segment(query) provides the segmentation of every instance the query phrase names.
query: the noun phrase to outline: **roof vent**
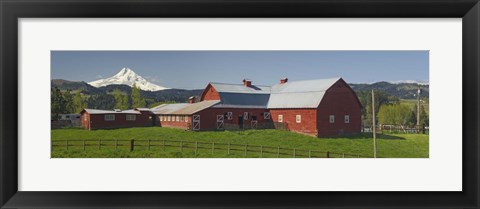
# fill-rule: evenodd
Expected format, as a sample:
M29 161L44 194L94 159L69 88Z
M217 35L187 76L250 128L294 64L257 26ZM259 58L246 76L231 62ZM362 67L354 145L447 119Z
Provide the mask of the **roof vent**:
M114 109L115 112L121 112L121 109Z
M251 86L252 81L248 79L244 79L243 82L244 86L248 87L252 87Z
M284 84L284 83L288 82L288 78L283 78L281 79L280 80L280 84Z

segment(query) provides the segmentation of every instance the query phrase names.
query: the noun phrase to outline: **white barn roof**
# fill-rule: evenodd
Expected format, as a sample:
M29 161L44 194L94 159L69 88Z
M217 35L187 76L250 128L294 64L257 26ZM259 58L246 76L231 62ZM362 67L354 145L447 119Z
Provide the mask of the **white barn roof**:
M270 97L268 103L267 108L314 108L318 107L326 91L334 84L342 78L331 78L329 79L323 79L300 81L290 81L285 83L272 86L271 91Z
M153 108L152 110L154 114L159 114L186 115L193 114L200 111L210 107L220 102L220 100L209 100L207 101L203 101L195 103L183 103L167 104L163 104Z

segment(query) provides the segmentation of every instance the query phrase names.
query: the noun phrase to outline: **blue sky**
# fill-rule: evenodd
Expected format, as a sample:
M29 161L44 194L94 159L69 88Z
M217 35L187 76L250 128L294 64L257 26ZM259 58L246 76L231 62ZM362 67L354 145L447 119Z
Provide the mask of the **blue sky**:
M111 77L124 67L128 67L146 79L155 84L171 88L194 89L204 88L210 81L228 83L241 83L244 77L251 79L253 84L272 85L278 83L280 78L288 77L290 81L338 77L342 77L349 83L371 83L381 81L393 81L406 80L429 81L429 51L424 51L51 51L51 78L90 82L97 79Z

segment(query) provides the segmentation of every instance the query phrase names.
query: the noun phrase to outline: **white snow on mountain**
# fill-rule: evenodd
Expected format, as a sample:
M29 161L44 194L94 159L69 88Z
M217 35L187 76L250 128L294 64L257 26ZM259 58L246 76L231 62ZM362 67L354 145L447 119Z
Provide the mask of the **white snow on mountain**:
M89 84L95 87L99 87L106 86L114 84L122 84L127 85L131 87L135 84L135 86L145 91L157 91L161 90L170 89L169 88L161 86L148 82L148 81L137 74L132 70L126 67L119 72L115 75L109 78L96 80L88 83Z
M408 80L401 80L397 81L393 81L388 83L397 84L405 83L408 84L412 84L425 85L429 85L429 82L428 81L424 81Z

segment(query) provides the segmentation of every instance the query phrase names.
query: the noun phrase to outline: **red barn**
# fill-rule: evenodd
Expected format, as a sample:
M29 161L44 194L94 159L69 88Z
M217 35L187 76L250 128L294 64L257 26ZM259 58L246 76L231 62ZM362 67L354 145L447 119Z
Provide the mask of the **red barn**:
M116 128L135 127L152 126L154 121L152 119L153 115L149 108L137 108L130 110L107 110L85 109L81 111L81 120L82 126L86 129L90 130L99 129L109 129Z
M209 109L212 116L215 116L209 119L208 124L214 123L218 130L226 128L233 129L256 128L260 128L271 121L269 112L267 108L270 95L270 86L253 85L251 80L244 79L242 84L230 84L210 82L201 95L201 101L210 101L208 100L220 101Z
M324 79L290 82L283 78L279 84L272 86L268 104L268 108L274 121L287 124L288 129L292 131L321 137L355 133L359 133L361 128L361 105L355 93L345 81L341 78L334 78L330 79Z
M158 120L158 125L162 127L169 127L180 128L188 130L216 130L215 122L211 122L215 116L213 114L210 109L211 107L219 102L218 100L204 101L196 103L193 102L193 99L190 99L190 103L163 104L158 106L151 109L156 116L156 120Z

